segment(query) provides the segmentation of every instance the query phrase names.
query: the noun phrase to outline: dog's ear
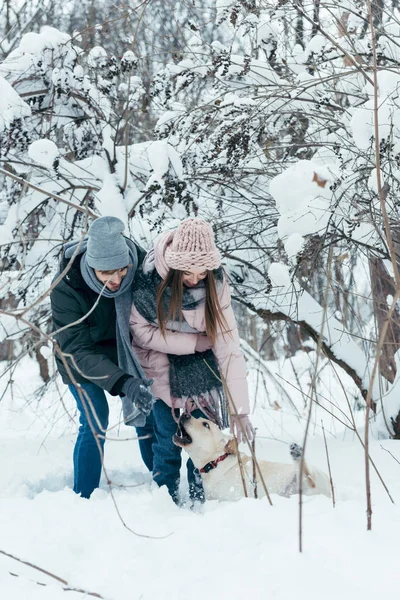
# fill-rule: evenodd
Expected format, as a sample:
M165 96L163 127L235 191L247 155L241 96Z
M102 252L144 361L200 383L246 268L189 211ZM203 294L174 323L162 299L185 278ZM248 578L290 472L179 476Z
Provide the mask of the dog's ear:
M238 451L238 447L237 442L234 438L231 438L226 444L224 448L225 452L228 454L232 454L236 455Z

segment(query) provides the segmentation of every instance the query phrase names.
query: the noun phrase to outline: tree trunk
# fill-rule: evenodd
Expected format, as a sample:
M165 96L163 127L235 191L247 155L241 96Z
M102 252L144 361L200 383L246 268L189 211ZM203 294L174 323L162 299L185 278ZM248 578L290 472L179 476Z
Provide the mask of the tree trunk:
M40 347L36 347L35 352L36 359L39 365L40 375L44 383L48 383L50 380L48 361L44 358L40 351Z
M312 31L312 37L313 37L318 33L319 29L318 30L319 21L320 1L321 0L314 0L313 22Z
M304 41L304 26L302 12L303 8L303 0L298 0L298 5L300 6L301 10L302 11L298 11L295 28L295 43L300 46L304 49L305 46Z
M379 338L386 319L389 308L388 301L388 296L394 297L395 291L395 282L388 272L382 260L377 258L370 258L371 287L372 289L374 312L377 323ZM394 357L397 351L400 347L400 316L396 310L389 325L383 345L379 362L380 374L391 383L393 383L396 375L396 365Z

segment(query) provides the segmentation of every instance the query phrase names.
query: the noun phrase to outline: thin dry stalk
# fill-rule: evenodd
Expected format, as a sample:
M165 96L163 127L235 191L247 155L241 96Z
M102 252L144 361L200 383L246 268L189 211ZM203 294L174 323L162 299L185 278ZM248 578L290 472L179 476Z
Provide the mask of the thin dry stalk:
M371 79L365 70L342 45L339 44L335 38L331 36L328 32L321 27L320 23L316 23L303 9L302 5L300 4L300 0L296 0L296 7L299 12L306 21L307 21L315 28L320 32L322 36L329 40L331 44L339 50L354 67L356 69L362 74L368 83L373 84Z
M131 14L137 11L144 5L148 4L150 0L146 0L135 7L131 7L124 13L120 16L114 19L104 21L100 24L103 26L107 25L111 25L117 22L127 18L131 16ZM98 27L97 23L96 25L91 25L84 29L74 34L74 35L71 39L73 40L78 39L82 34L93 30Z
M351 416L352 428L356 436L363 448L365 453L365 447L364 442L361 437L357 429L354 417L354 415L348 395L338 374L332 362L331 365L342 388L349 410ZM368 452L368 458L375 471L385 490L389 498L394 505L395 503L390 493L388 488L383 479L372 458Z
M356 427L354 416L349 398L342 381L332 361L329 358L331 366L333 369L345 396L351 417L345 414L344 411L337 406L330 400L321 394L319 394L322 398L334 406L350 423L349 425L328 409L317 400L313 400L316 404L346 428L354 432L356 436L365 451L364 443ZM391 502L395 504L390 492L370 454L368 454L368 458L388 496ZM298 388L291 382L278 375L284 381L295 389L300 392L306 397L311 399L311 396L305 393L302 389Z
M273 505L261 470L257 459L253 450L252 445L247 435L247 433L240 420L238 411L226 382L226 378L221 375L221 378L226 396L228 400L228 409L231 415L230 406L233 408L234 414L237 418L242 434L243 438L246 442L250 450L252 459L256 465L265 494L271 506Z
M368 389L366 401L365 430L364 442L365 456L365 468L366 488L367 510L367 529L368 531L372 529L372 513L371 492L369 463L369 418L371 407L372 392L375 378L378 368L380 355L384 342L389 324L397 302L400 296L400 288L398 288L394 296L391 307L388 312L386 320L383 325L376 351L376 356L374 362Z
M43 194L48 197L52 198L75 209L76 211L90 215L92 218L96 219L99 217L95 213L86 207L81 206L69 201L62 197L47 190L41 188L35 185L24 179L19 177L8 171L0 167L0 174L10 178L16 181L22 185L25 185L30 188L38 192Z
M241 454L237 449L236 455L238 463L241 479L243 488L244 496L248 497L247 487L246 484L244 472L243 462L242 461ZM236 448L239 446L235 432L233 432ZM228 409L230 420L231 422L232 420L232 416L229 404L228 405Z
M76 387L81 400L90 429L96 442L101 459L102 468L114 507L123 526L129 531L138 537L141 537L149 539L164 539L170 536L172 534L170 533L164 536L152 536L138 533L128 526L123 518L116 501L112 487L113 485L104 463L104 456L99 439L99 435L95 429L88 408L85 396L88 398L90 405L91 401L87 394L75 380L68 364L57 344L54 344L55 349L63 362L63 363L71 380ZM93 414L98 421L97 414L93 405L91 405Z
M72 266L75 259L79 253L83 242L85 234L82 234L74 251L66 266L53 281L46 291L37 298L33 303L26 307L21 311L12 312L11 315L18 315L23 317L25 315L33 308L44 300L58 284L70 270ZM83 227L86 229L88 220L88 213L86 210L84 223ZM105 288L105 287L108 282L105 282L102 292ZM101 293L98 299L95 304L96 306L100 298ZM93 307L90 312L95 309ZM84 319L85 318L89 315L85 315ZM86 208L87 210L87 202L86 204ZM75 324L74 322L71 326Z
M68 587L63 587L64 591L73 591L81 593L90 596L98 598L105 598L98 593L76 588L70 586L67 581L51 572L28 561L23 560L7 552L0 550L0 554L1 554L13 560L25 565L38 571L52 578ZM47 585L41 583L39 585Z
M388 318L384 325L377 349L376 356L367 396L367 404L365 420L365 464L366 486L367 512L367 530L371 530L372 526L372 514L371 491L368 454L369 442L369 417L371 405L372 387L385 337L394 306L399 297L400 283L400 277L396 259L387 211L381 176L380 159L379 111L378 64L377 60L376 41L375 29L373 19L373 13L371 0L367 0L367 4L370 28L371 32L371 43L373 62L373 78L374 100L373 116L374 120L374 135L377 185L378 193L387 243L391 260L397 290L391 306L388 313Z
M254 498L257 499L258 497L257 479L256 468L256 464L254 459L252 457L253 477L253 486ZM254 456L255 456L255 439L253 439L252 443L252 447Z
M351 423L350 419L343 410L329 399L319 392L318 393L319 396L330 404L343 415L343 417L349 421L350 425L336 415L322 404L316 398L314 401L317 405L345 427L353 431L354 429ZM302 394L305 398L312 399L311 395L307 394L300 388L296 386L291 382L282 377L281 375L277 374L277 377L281 378L284 381L290 386Z
M328 304L328 298L331 278L333 251L333 246L330 246L328 255L327 270L327 281L323 309L321 328L319 334L316 355L316 360L315 367L311 383L311 397L303 443L303 450L301 455L299 473L300 471L299 484L299 551L302 552L303 542L302 544L303 520L303 504L302 500L303 490L303 479L305 464L305 452L313 405L313 398L316 397L316 383L318 372L318 367L319 359L321 354L323 333L327 314Z
M388 452L397 463L400 464L400 462L389 450L385 448L381 445L381 447L384 451Z
M100 454L102 467L113 503L118 516L123 526L133 534L139 537L143 537L149 539L164 539L170 536L171 534L163 536L151 536L137 533L126 524L121 514L112 489L112 482L105 467L103 454L98 434L93 425L92 419L89 411L88 404L92 409L93 415L96 421L99 422L96 412L87 394L76 381L64 354L61 350L56 342L52 339L51 335L46 334L38 327L33 323L18 315L12 315L18 320L28 326L31 330L36 332L49 342L53 344L54 351L60 358L65 368L70 379L77 390L79 395L91 430ZM6 311L0 311L0 314L10 314Z
M258 461L256 457L251 443L248 437L245 429L239 418L238 419L239 425L241 429L243 438L244 438L250 450L252 459L255 464L266 496L271 506L273 505L261 470ZM227 400L227 406L230 417L231 417L231 407L233 408L235 416L240 417L236 407L229 389L227 385L226 378L222 374L218 375L210 366L206 361L204 361L207 366L212 372L217 379L222 383L223 387Z
M321 423L323 434L327 460L328 470L330 482L332 497L333 508L335 508L335 496L334 487L331 470L330 461L327 443L325 431L323 423L321 419Z

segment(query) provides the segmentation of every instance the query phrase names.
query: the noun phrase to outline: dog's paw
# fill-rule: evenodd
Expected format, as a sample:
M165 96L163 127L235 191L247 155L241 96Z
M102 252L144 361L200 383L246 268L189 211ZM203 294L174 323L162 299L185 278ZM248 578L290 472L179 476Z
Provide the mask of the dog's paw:
M301 459L303 452L303 448L299 445L295 443L292 443L290 446L290 453L293 460L298 461Z

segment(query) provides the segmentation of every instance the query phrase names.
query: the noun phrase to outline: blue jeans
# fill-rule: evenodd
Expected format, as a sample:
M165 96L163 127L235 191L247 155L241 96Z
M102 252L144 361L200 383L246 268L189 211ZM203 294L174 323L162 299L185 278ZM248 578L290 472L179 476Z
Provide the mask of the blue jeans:
M155 442L153 446L154 459L153 466L153 479L160 486L166 485L169 493L175 502L179 502L179 491L181 459L181 448L177 446L173 443L172 439L177 430L177 423L174 418L173 413L178 420L180 412L176 408L174 412L163 400L159 399L155 403L153 407ZM201 477L195 470L192 460L190 458L187 462L187 472L189 487L190 499L204 501L204 492ZM201 410L195 409L191 414L195 417L205 417Z
M94 489L98 487L100 481L105 440L101 437L94 437L92 429L103 437L108 426L109 408L105 393L99 386L91 383L84 383L80 385L89 397L92 405L91 407L84 396L83 403L76 388L72 383L68 386L76 401L80 416L79 415L80 426L73 454L74 476L74 491L85 498L89 498ZM145 426L136 428L138 437L149 435L151 436L145 439L139 440L139 446L142 458L150 472L153 468L153 453L152 448L154 441L152 416L147 418Z

